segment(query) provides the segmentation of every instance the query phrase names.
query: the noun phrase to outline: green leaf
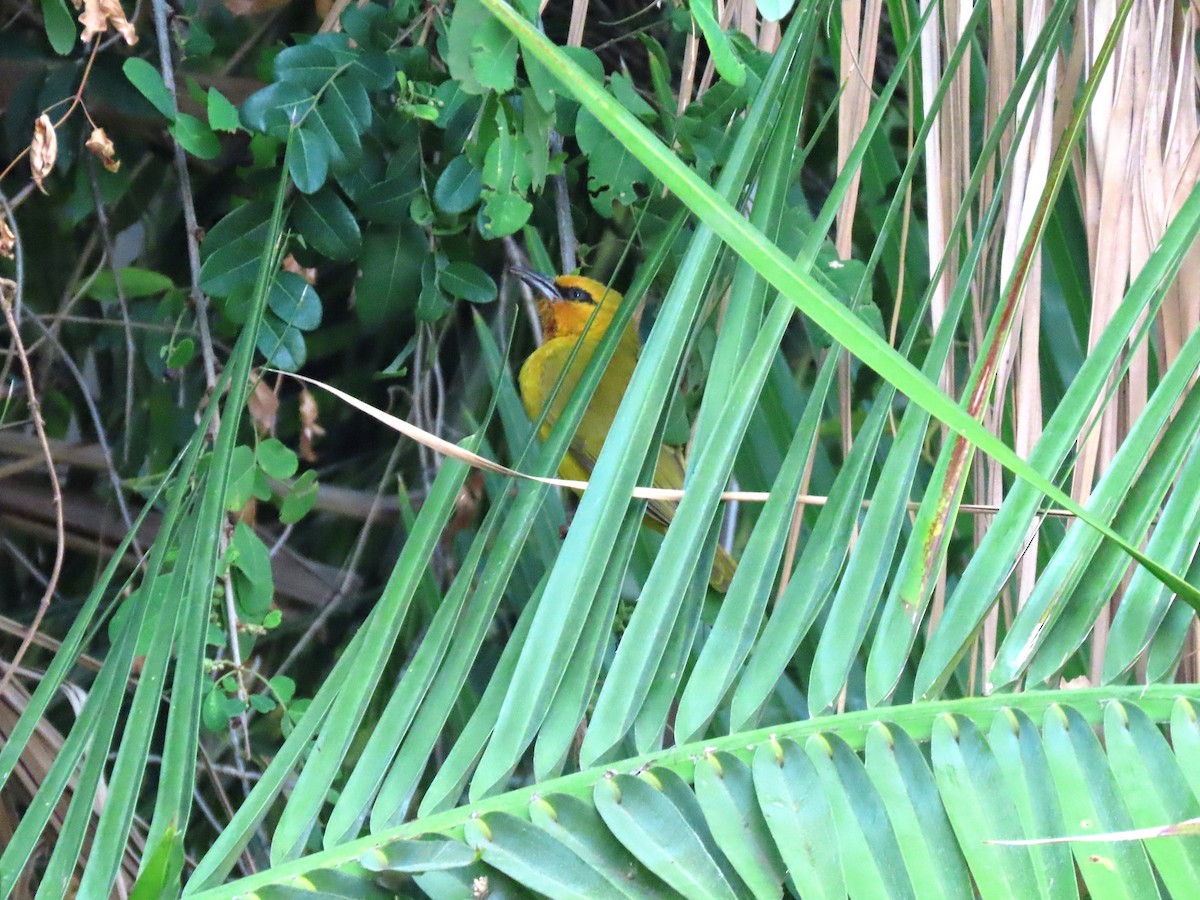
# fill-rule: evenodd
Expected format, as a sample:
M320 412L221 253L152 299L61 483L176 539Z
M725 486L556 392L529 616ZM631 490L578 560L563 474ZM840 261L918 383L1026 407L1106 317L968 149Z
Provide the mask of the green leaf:
M251 527L243 521L236 526L230 546L231 565L235 575L240 574L244 578L235 578L237 604L240 610L250 621L258 622L269 609L274 593L274 584L270 558L268 549Z
M604 217L612 217L614 202L629 207L637 198L636 185L646 183L649 173L625 146L611 135L607 129L586 109L580 108L576 122L576 138L581 149L588 159L588 182L593 208Z
M671 84L670 65L666 52L660 43L649 35L643 33L638 35L647 53L650 69L650 77L656 98L662 110L673 110L675 106L675 96ZM614 96L619 96L614 85Z
M1062 805L1063 817L1075 835L1094 835L1130 829L1135 826L1120 796L1110 766L1094 730L1075 708L1063 706L1047 709L1043 726L1043 738L1052 775ZM1140 841L1117 840L1072 844L1077 867L1091 896L1113 896L1144 897L1157 893L1156 878L1146 853L1146 844Z
M528 54L523 54L523 61L525 70L532 92L537 103L546 114L554 113L555 105L555 99L560 91L560 87L557 81L537 58Z
M161 838L150 853L144 859L144 864L130 893L130 900L161 900L179 895L180 881L185 855L184 837L172 824L163 833Z
M474 264L466 261L456 261L449 263L438 275L438 285L452 297L467 300L474 303L486 303L495 299L497 295L496 285L486 272Z
M631 113L644 121L652 121L655 115L655 110L638 92L629 74L622 72L616 72L609 78L610 88L615 98Z
M1139 828L1153 828L1165 822L1180 823L1200 817L1200 805L1192 794L1174 753L1157 726L1136 703L1124 704L1112 702L1105 709L1104 742L1113 774L1135 826ZM1168 894L1178 896L1190 893L1192 885L1200 883L1200 843L1194 836L1189 839L1147 841L1144 845L1168 889Z
M432 322L439 320L449 312L452 306L445 294L440 290L436 283L428 283L423 285L419 295L416 312L417 316L421 321Z
M322 90L339 72L341 67L335 54L329 48L313 43L289 46L276 55L273 64L274 75L277 81L298 85L314 93Z
M210 620L207 627L205 641L205 645L221 648L227 647L228 642L228 636L224 629L215 622Z
M603 82L605 75L605 66L603 62L595 52L588 47L559 47L565 57L578 66L591 78L597 82Z
M641 778L628 775L616 775L596 783L593 801L605 824L620 841L642 864L683 896L723 898L738 896L703 841L680 809L665 795Z
M284 525L293 524L301 520L314 506L318 498L318 488L316 471L309 468L296 481L280 506L279 518Z
M210 87L207 94L207 113L210 127L218 131L235 132L241 128L238 109L214 87Z
M270 477L277 479L284 479L292 477L298 469L298 459L295 453L280 441L272 437L261 441L256 448L256 460L259 467Z
M549 897L608 898L616 900L625 896L591 866L546 832L525 820L507 813L495 813L484 818L469 821L464 830L466 840L482 857L485 862L532 890Z
M350 172L360 164L363 157L362 144L356 124L346 117L341 109L336 107L327 108L319 105L304 120L302 127L317 137L323 144L327 153L329 169L337 174Z
M242 509L249 501L253 493L256 468L253 450L246 445L238 445L232 452L229 466L228 487L224 506L225 510L236 511Z
M215 683L205 695L201 709L201 721L205 728L213 732L221 732L227 727L228 719L225 710L225 694Z
M780 895L786 871L756 797L750 766L731 754L707 754L703 761L697 763L694 775L696 796L715 840L738 873L757 897Z
M41 6L44 24L48 40L55 52L61 56L66 56L72 51L78 34L75 21L67 9L64 0L41 0Z
M458 82L463 90L471 94L483 94L491 90L506 91L512 88L514 82L516 58L516 44L511 35L483 6L478 0L461 0L455 6L448 31L446 60L452 79Z
M562 794L552 794L534 799L529 806L530 820L537 826L571 849L576 855L585 860L610 882L630 895L648 900L677 896L643 866L617 840L604 825L593 805L578 797Z
M703 33L716 69L721 76L735 86L744 85L746 78L745 68L734 52L731 44L715 17L708 0L691 0L689 5L693 18Z
M571 88L577 99L604 119L604 126L635 149L669 189L684 198L689 208L790 301L828 331L843 346L961 436L1113 542L1191 604L1200 609L1200 591L1147 556L1064 493L1046 475L1036 470L907 361L801 272L789 258L695 172L688 169L658 139L575 66L569 63L544 37L499 0L485 0L508 27L520 34L525 49L541 56Z
M179 113L175 121L168 129L171 134L187 152L201 159L214 159L220 154L220 140L208 125L194 116L184 113Z
M121 294L126 300L152 296L173 289L174 284L171 278L161 273L147 269L128 266L119 270ZM94 276L88 287L87 296L99 301L112 301L118 299L117 280L110 269L105 269Z
M377 40L382 38L387 29L388 11L378 5L370 4L362 7L351 5L342 13L341 24L346 34L361 47L371 46Z
M756 0L756 5L759 12L766 21L776 22L780 20L789 13L795 4L796 0Z
M523 114L522 129L523 152L522 157L528 170L528 182L526 186L541 191L550 168L549 152L552 118L536 101L533 90L523 89L521 93Z
M470 62L480 83L499 93L505 93L513 89L515 82L518 43L514 35L493 19L489 18L488 23L474 33L471 39Z
M290 704L286 711L287 713L285 720L281 725L281 731L285 737L290 735L296 724L300 723L305 713L308 709L312 702L310 699L302 699Z
M174 122L176 117L175 104L158 69L145 60L137 57L130 57L123 65L123 71L126 77L151 104L169 121Z
M292 224L311 247L330 259L342 261L354 259L361 250L362 236L357 222L347 205L330 186L312 195L300 195L292 212Z
M300 85L288 82L276 82L250 96L242 105L240 117L243 126L248 130L270 135L282 140L287 138L293 125L299 123L309 112L317 100L311 92Z
M372 109L366 88L358 81L348 78L342 78L335 81L326 88L318 108L329 118L344 121L357 133L364 131L369 127L372 121Z
M973 721L947 714L935 719L929 753L943 803L975 881L988 893L995 896L1038 896L1030 849L993 844L1021 832L1014 796L1005 783L994 754Z
M286 705L292 700L295 694L296 683L293 679L285 675L275 675L269 679L269 683L273 692L278 698L280 703Z
M481 213L482 224L481 231L489 237L504 237L515 233L525 226L533 212L532 204L513 192L487 192L485 199L485 203Z
M355 311L360 321L368 328L381 328L394 321L401 312L414 310L421 287L420 277L421 265L428 253L424 232L413 223L405 223L399 229L382 232L370 232L365 236L359 262L360 275L356 283Z
M311 331L320 325L322 314L322 304L314 288L300 275L290 272L281 272L276 275L269 292L267 301L270 308L280 319L290 327L304 331Z
M195 342L190 338L183 338L171 347L166 359L166 364L169 369L180 369L185 367L193 358L195 350Z
M424 228L431 228L436 220L436 214L428 197L423 194L415 194L412 198L409 209L410 218L418 225Z
M250 706L258 713L265 714L272 712L277 706L276 701L271 696L264 694L251 694L249 697Z
M829 839L835 833L832 812L815 767L801 747L793 740L778 741L773 738L758 747L752 763L756 797L793 883L804 897L830 898L846 896L839 840Z
M413 199L423 187L421 172L420 144L415 135L414 139L405 143L388 162L385 173L380 181L379 175L364 177L361 182L355 181L352 191L350 179L342 178L342 184L356 205L358 214L365 220L381 224L398 225L409 221L409 210Z
M205 21L200 16L193 16L188 21L187 33L183 46L184 56L191 60L196 60L211 56L216 46L215 40L211 34Z
M918 744L903 730L877 722L868 736L867 771L885 806L914 884L921 885L929 896L954 900L972 893L969 875L944 809L931 771Z
M302 192L308 194L314 193L322 187L328 177L331 143L325 135L306 122L294 131L290 140L287 160L289 173L297 188Z
M455 214L463 213L472 207L479 199L482 186L482 174L470 161L466 156L462 155L451 160L439 177L434 188L434 199L440 209L446 213Z
M357 48L353 50L347 49L346 53L349 63L345 78L339 78L335 84L346 83L359 83L367 90L386 90L395 85L397 73L397 68L388 54L379 50ZM346 35L327 34L318 36L315 40L334 39L344 42L349 49L349 41Z
M394 842L370 851L361 857L359 863L368 871L377 872L388 871L410 873L462 868L475 862L476 854L473 849L458 841L431 839L419 839Z
M505 193L515 185L521 192L530 185L530 168L526 160L528 152L522 135L514 135L510 133L507 119L501 107L497 107L496 126L497 135L485 153L483 176L484 184Z
M283 321L271 311L263 315L257 338L256 347L269 364L285 371L298 371L304 364L307 358L307 351L302 332Z
M201 246L203 260L200 275L201 289L215 297L228 297L238 289L246 289L254 283L269 228L270 209L265 203L255 202L237 208L228 214L209 230Z

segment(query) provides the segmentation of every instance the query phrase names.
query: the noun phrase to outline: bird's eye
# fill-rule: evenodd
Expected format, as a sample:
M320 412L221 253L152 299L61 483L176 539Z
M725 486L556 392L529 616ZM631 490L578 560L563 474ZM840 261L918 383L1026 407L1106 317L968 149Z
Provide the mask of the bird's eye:
M565 293L568 300L576 302L580 302L595 303L594 299L585 289L577 287L573 287L568 289Z

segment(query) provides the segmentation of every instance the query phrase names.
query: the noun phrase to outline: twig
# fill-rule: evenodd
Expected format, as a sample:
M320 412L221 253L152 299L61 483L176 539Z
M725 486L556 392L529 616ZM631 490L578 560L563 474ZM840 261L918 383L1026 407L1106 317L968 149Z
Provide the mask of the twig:
M92 230L86 243L80 253L74 270L66 282L67 287L78 285L74 293L68 295L64 290L64 301L61 307L50 320L49 333L36 339L30 348L31 354L36 354L41 342L49 337L56 338L62 329L63 317L68 315L86 294L104 267L105 262L98 231ZM46 378L54 359L50 354L41 354L39 366L39 377ZM92 272L84 278L84 273L88 260L99 249L100 259Z
M224 596L229 633L230 657L234 666L238 700L248 705L248 695L242 673L243 668L238 631L239 622L232 581L232 575L230 571L223 577ZM240 721L243 739L245 743L245 753L248 759L252 754L249 739L249 723L246 709L240 712ZM221 556L227 553L227 541L222 533L221 544Z
M121 479L116 470L103 421L89 390L83 374L57 337L39 317L33 316L30 321L42 332L43 336L58 352L65 366L71 374L76 383L96 433L96 438L104 459L110 483L113 488L117 505L127 529L133 531L133 520L127 504ZM144 555L143 550L135 534L132 538L132 546L136 555L140 557Z
M424 390L425 380L423 376L424 358L426 350L426 327L419 322L416 331L416 344L413 356L412 387L411 409L414 419L421 422L428 422L424 405ZM418 447L418 454L422 484L427 493L431 488L432 480L429 473L433 465L433 454L428 447Z
M136 353L127 303L120 277L120 272L116 264L109 222L96 171L96 159L89 155L88 160L88 173L96 208L97 221L101 238L114 280L114 287L123 325L126 349L126 382L124 416L126 424L133 423L133 400ZM130 455L130 446L133 429L128 427L124 430L123 443L123 460L128 466Z
M0 544L27 573L45 589L49 584L49 579L7 536L0 539ZM0 631L4 631L17 636L22 636L25 631L25 626L0 614ZM34 643L45 647L45 641L54 640L39 634L34 637ZM58 641L53 641L54 645L51 649L58 650ZM61 599L56 590L54 600Z
M0 615L0 631L16 636L24 634L26 629L24 625L6 616ZM43 648L56 653L62 646L61 642L50 636L39 633L34 636L34 643ZM76 659L76 664L94 672L99 672L104 662L85 653L81 653ZM23 563L31 572L35 571L30 563L9 539L5 538L2 543L6 551ZM35 576L44 581L43 577L39 571Z
M128 326L132 331L141 331L155 333L169 336L181 334L187 336L192 336L196 333L186 329L177 329L175 325L153 322L136 322L129 319ZM102 316L95 316L67 314L54 316L56 319L69 324L78 324L102 327L124 327L123 323L119 323ZM39 338L38 342L44 339Z
M56 541L55 557L50 576L34 617L15 655L11 661L11 665L0 678L0 694L6 688L14 669L19 665L38 632L58 583L64 559L66 541L62 494L45 430L38 397L33 382L32 370L21 338L13 309L15 300L19 299L21 287L17 282L0 283L0 305L9 328L25 379L29 406L36 433L44 451L53 494L55 517Z
M200 757L208 773L214 789L227 816L226 823L234 818L235 812L221 779L218 774L236 776L241 775L235 769L215 763L201 741L198 745ZM247 851L238 856L239 869L245 874L252 874L258 870L252 855ZM216 818L212 811L208 810L206 815L219 833L225 827ZM251 777L257 780L260 776L256 774L245 773L245 777ZM195 790L196 796L201 795L198 784Z
M563 273L575 272L578 264L576 250L577 245L570 205L570 200L565 173L549 176L555 192L555 206L559 240L560 257ZM550 132L550 148L552 153L557 154L563 151L562 137L555 131Z
M305 649L314 636L340 607L348 595L367 544L367 540L385 492L400 458L401 442L396 442L377 489L371 506L346 566L344 576L337 589L291 650L280 666L276 670L276 675L283 674Z
M253 34L233 53L219 71L221 75L230 75L239 68L246 58L259 44L264 37L277 25L279 20L289 9L286 4L271 14Z
M447 329L443 327L440 334L436 336L431 366L436 394L433 399L433 411L434 433L440 435L444 434L445 426L445 409L446 387L444 372L440 362L440 351L442 343L447 333Z
M191 300L196 313L200 332L202 356L207 386L211 391L216 386L216 368L215 355L207 317L208 301L199 284L200 258L198 237L199 233L185 152L179 142L172 140L174 159L179 185L185 225L185 234L191 280ZM160 71L170 98L171 110L178 112L173 62L171 55L171 43L167 23L168 13L166 0L153 0L152 5L154 16L156 38L159 50Z
M22 286L24 282L24 267L23 246L18 225L6 195L0 190L0 207L12 233L14 242L14 259L15 277L17 288L14 316L19 322L21 314ZM0 385L9 384L11 375L12 355L8 353L3 368L0 372Z
M517 283L530 327L535 339L535 345L539 346L543 343L544 337L531 288L518 278ZM510 236L503 240L509 267L523 267L528 265L528 261L521 252L516 243Z
M99 50L100 42L94 40L91 52L86 63L78 89L72 96L67 110L52 126L56 129L62 125L82 101L82 95L88 81L93 64ZM30 144L24 147L0 173L0 180L7 176L12 170L30 151L32 145ZM64 102L69 98L64 98L44 110L42 114L48 114L50 110Z
M349 394L319 380L295 373L287 373L293 378L301 382L319 387L347 404L440 455L449 456L484 471L546 485L565 488L581 493L589 487L588 481L538 476L519 471L491 460L420 428L412 423L377 409ZM630 495L635 498L679 502L687 491L675 488L635 487ZM725 491L718 495L718 500L764 503L771 499L768 491ZM994 515L1001 506L988 504L960 504L957 508L962 511ZM825 505L829 500L828 496L798 495L794 502L808 505ZM1073 518L1075 514L1068 510L1041 510L1043 515ZM862 500L862 508L868 508L872 501ZM915 509L920 504L912 501L908 506Z

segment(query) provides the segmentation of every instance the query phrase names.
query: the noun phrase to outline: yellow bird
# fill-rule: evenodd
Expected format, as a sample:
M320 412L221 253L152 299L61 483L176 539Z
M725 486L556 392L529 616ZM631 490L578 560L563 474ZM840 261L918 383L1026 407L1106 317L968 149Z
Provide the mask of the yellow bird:
M560 416L623 299L621 294L590 278L565 274L552 278L527 269L516 268L512 271L535 292L544 343L525 360L519 374L519 387L526 413L536 422L577 344L579 348L558 392L554 397L539 432L544 440ZM632 375L640 350L636 316L624 333L559 467L560 477L573 480L588 480ZM682 489L686 465L680 449L665 444L660 448L653 487ZM723 548L718 547L709 583L717 592L726 592L737 565ZM650 500L644 521L656 530L665 531L675 513L676 503Z

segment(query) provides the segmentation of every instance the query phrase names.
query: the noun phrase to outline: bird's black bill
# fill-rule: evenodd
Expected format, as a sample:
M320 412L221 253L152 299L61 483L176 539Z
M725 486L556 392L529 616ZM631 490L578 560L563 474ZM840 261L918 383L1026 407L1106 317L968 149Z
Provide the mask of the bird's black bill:
M565 299L553 278L527 268L514 266L510 271L533 290L548 299L561 301Z

